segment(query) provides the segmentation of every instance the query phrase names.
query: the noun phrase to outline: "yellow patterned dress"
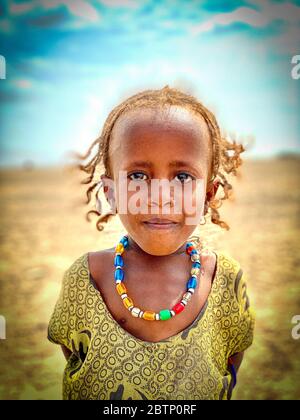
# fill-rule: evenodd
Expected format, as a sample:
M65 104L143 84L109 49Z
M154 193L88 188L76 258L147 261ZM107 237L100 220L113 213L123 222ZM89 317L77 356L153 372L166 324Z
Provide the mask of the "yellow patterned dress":
M73 352L66 364L63 377L63 399L124 400L174 400L229 399L231 395L233 379L228 363L228 357L249 347L253 341L254 315L247 294L246 277L238 262L224 252L217 251L217 266L211 290L205 305L191 325L181 332L169 338L156 343L144 341L135 337L121 327L110 313L91 277L88 264L88 253L83 254L65 271L60 294L48 326L48 338L52 343L62 344Z

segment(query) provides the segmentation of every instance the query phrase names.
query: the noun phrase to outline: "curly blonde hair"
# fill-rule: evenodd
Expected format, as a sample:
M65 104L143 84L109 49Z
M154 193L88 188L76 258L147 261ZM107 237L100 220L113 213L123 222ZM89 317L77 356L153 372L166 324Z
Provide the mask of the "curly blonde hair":
M76 163L75 167L85 172L90 174L87 178L81 181L81 184L92 184L86 191L87 200L86 204L90 204L92 193L99 184L99 179L93 182L97 166L103 165L106 176L110 177L109 152L109 146L113 128L119 117L130 110L144 108L155 108L175 105L186 108L202 116L208 127L212 143L212 176L211 181L217 179L218 184L222 186L224 194L220 199L216 199L214 195L209 201L206 196L204 208L204 223L206 223L206 214L210 213L211 222L218 225L222 228L229 230L228 224L224 221L220 219L218 208L222 205L222 201L229 198L232 188L224 173L229 174L237 175L237 168L243 163L240 154L246 150L243 145L239 144L235 141L229 141L222 137L219 126L213 113L194 97L179 90L167 85L161 89L155 90L146 90L138 93L128 98L113 109L109 114L104 124L101 135L92 143L85 154L81 155L75 152L75 156L82 162L89 158L92 153L93 148L98 145L96 152L93 156L86 164L80 163ZM111 212L102 215L101 211L95 210L89 210L86 215L86 219L90 222L89 215L94 213L99 217L96 223L97 230L102 231L104 228L101 223L107 223L111 216L116 214ZM99 201L99 193L100 189L98 189L95 196L96 200Z

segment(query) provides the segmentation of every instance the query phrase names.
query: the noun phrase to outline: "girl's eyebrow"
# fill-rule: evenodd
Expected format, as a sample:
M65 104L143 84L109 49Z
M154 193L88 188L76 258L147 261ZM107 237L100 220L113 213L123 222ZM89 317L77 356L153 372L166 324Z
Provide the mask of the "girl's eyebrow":
M170 161L169 164L170 167L177 167L175 168L182 167L194 167L194 166L191 162L176 160L174 161ZM137 166L150 168L154 166L153 165L151 162L147 161L134 161L127 165L128 166Z

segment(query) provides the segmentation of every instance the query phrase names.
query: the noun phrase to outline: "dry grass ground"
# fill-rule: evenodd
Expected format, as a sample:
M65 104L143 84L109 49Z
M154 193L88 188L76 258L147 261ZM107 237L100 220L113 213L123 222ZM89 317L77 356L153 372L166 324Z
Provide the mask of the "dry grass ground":
M45 340L47 323L57 297L63 272L82 253L113 246L120 235L120 225L118 220L109 223L102 234L95 230L94 222L88 224L83 217L88 208L80 204L84 198L84 187L79 185L79 174L70 173L59 169L2 170L0 176L1 217L0 234L0 313L7 318L7 340L0 340L0 399L61 399L61 382L64 360L59 348ZM235 200L223 204L221 215L231 226L229 233L207 223L199 232L213 248L225 250L240 262L249 278L249 293L257 315L256 332L253 346L248 350L238 378L238 385L234 394L234 399L277 399L300 398L300 340L293 340L291 334L293 315L300 314L299 206L300 202L300 162L297 158L265 161L245 161L242 170L242 176L235 180Z

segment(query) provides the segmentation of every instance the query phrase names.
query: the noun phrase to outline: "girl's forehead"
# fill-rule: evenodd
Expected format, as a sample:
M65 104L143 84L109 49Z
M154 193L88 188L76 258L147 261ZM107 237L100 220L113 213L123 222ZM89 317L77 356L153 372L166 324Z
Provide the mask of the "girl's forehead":
M109 156L112 167L129 166L131 161L139 161L143 160L152 161L157 166L161 167L171 161L180 159L193 163L197 162L197 165L207 165L211 152L209 131L205 121L201 115L196 115L192 111L176 107L161 110L153 109L138 109L127 113L120 118L116 123L114 127L109 147Z
M112 137L116 139L122 139L134 136L138 134L141 135L145 131L156 131L157 133L167 131L177 133L187 134L202 138L205 137L209 137L209 131L206 123L203 117L189 109L177 106L166 106L162 108L145 108L130 110L123 115L117 120L113 129Z

